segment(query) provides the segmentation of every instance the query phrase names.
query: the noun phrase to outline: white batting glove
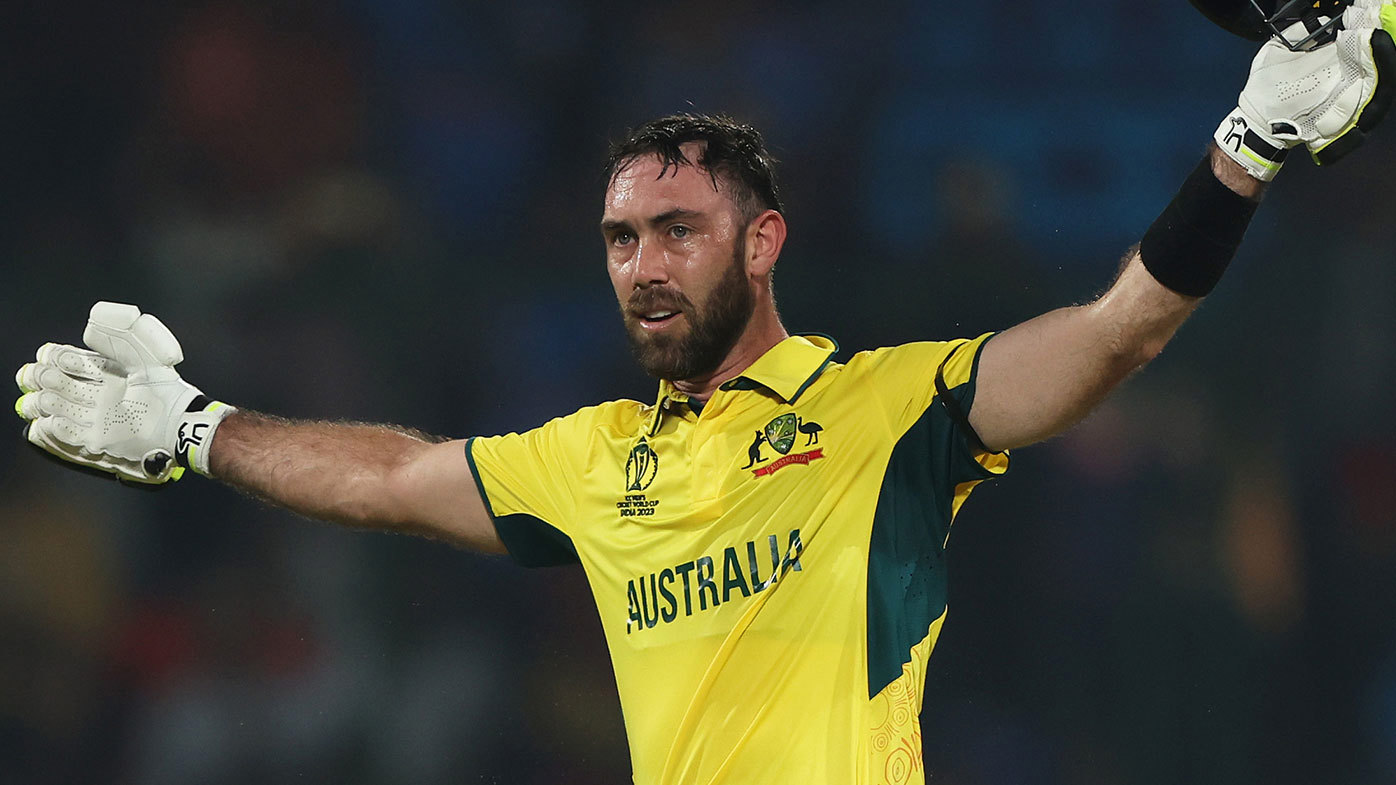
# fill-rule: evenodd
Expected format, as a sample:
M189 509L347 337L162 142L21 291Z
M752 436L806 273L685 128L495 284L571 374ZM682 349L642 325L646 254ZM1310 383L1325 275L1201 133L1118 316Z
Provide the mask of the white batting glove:
M16 412L28 423L24 432L29 442L78 468L109 473L124 481L153 485L179 479L186 467L208 476L208 450L215 428L235 408L207 399L198 389L183 381L173 367L184 360L180 344L167 327L151 314L142 314L136 306L99 301L92 309L83 339L89 350L53 343L44 344L36 353L36 362L21 366L15 378L23 394L16 403Z
M1222 121L1214 136L1217 145L1258 180L1269 181L1277 174L1290 148L1304 144L1319 165L1332 164L1360 145L1388 110L1396 92L1396 4L1390 0L1357 0L1346 10L1336 40L1304 51L1292 51L1276 38L1265 43L1253 61L1248 80L1240 96L1237 108ZM1306 34L1302 23L1285 30L1286 37L1296 41Z

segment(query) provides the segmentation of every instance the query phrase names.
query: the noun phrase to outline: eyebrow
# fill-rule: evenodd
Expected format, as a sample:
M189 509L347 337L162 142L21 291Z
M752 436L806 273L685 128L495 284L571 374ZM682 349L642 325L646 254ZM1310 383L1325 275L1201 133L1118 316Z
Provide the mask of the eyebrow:
M698 211L677 207L651 217L646 222L651 226L659 226L677 220L694 218L703 215ZM628 221L609 219L601 222L600 227L602 231L607 233L619 230L632 228Z

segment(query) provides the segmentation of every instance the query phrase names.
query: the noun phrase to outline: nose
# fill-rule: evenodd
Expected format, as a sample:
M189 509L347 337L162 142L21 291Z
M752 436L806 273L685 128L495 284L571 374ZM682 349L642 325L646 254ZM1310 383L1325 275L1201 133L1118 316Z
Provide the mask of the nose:
M633 269L633 284L637 289L664 283L668 281L668 260L664 249L659 243L640 240L636 248Z

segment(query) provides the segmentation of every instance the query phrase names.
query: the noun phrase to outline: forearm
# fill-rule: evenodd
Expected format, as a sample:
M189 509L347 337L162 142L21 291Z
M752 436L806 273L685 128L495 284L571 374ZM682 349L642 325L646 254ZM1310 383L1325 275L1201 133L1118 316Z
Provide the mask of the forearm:
M256 496L306 516L354 526L396 529L410 528L412 513L394 491L393 476L439 440L386 426L286 420L255 413L241 411L225 419L216 432L209 457L213 477Z

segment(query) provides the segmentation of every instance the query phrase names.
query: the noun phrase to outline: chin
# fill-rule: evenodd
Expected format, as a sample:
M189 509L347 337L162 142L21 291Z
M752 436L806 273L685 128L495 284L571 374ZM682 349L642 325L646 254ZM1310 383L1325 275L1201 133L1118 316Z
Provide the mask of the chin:
M718 364L716 360L709 362L712 358L702 357L694 352L694 347L688 345L691 325L681 325L680 330L666 331L661 334L653 334L627 320L626 325L631 353L636 362L649 376L670 381L681 381L703 376L715 370ZM703 360L704 367L699 367L699 360Z
M646 352L638 358L639 363L645 372L652 377L674 381L681 381L689 375L683 373L686 369L682 368L677 361L681 358L674 357L672 353L662 353Z
M650 376L671 381L679 381L694 375L685 365L680 346L676 342L667 340L662 342L663 346L656 346L654 339L632 343L632 354L639 365Z

